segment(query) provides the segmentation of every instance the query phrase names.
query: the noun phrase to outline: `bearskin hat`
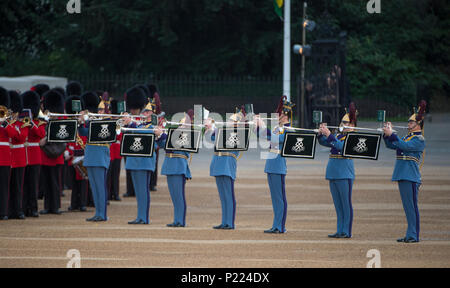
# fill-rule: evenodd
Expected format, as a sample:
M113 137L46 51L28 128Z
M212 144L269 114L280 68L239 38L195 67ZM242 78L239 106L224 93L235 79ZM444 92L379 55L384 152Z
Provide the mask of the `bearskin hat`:
M83 89L82 84L76 81L70 81L66 86L66 96L71 96L75 95L80 97L83 91Z
M13 113L18 113L22 112L23 108L23 103L21 98L18 92L11 90L9 91L8 91L10 98L11 103L11 107L10 107Z
M154 96L151 94L149 89L147 85L143 84L137 84L139 85L135 85L140 88L144 91L144 92L147 98L150 98Z
M84 103L85 107L89 112L94 113L98 113L98 108L100 101L100 99L95 92L87 91L81 95L81 98Z
M73 111L72 106L72 101L75 100L79 100L81 103L81 110L85 110L84 103L81 98L82 97L75 95L74 95L67 97L65 100L65 107L66 113L71 114L75 114L78 112Z
M42 99L43 94L51 89L50 88L47 84L38 84L34 86L29 90L36 92L40 97Z
M10 97L7 90L0 86L0 105L5 107L8 108L10 107Z
M30 90L30 91L23 92L21 96L23 103L23 108L26 109L30 109L32 114L33 118L37 118L39 114L40 108L40 97L38 93Z
M147 102L147 98L143 89L138 86L134 86L126 91L125 96L126 105L128 109L143 109L145 106Z
M110 103L111 109L111 114L117 114L117 115L121 113L118 113L118 103L119 103L116 99L112 99Z
M44 110L48 110L49 112L56 113L64 113L64 100L63 95L62 95L56 90L50 90L46 92L45 92L43 96L44 100Z
M148 84L147 86L150 93L150 97L153 98L153 95L158 92L158 90L155 84Z

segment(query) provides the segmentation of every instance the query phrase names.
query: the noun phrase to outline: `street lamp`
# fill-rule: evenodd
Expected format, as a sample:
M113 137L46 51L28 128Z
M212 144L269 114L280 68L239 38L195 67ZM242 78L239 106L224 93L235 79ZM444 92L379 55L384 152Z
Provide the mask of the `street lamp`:
M293 48L293 51L295 54L307 56L311 56L311 46L309 45L304 45L295 44Z
M310 45L306 45L306 29L310 32L314 30L316 23L313 21L307 19L306 10L308 4L304 1L303 10L302 35L302 45L295 44L292 51L296 54L301 55L301 98L300 108L301 114L299 118L301 127L304 127L304 118L305 98L304 92L305 64L305 56L311 56L311 50L312 50Z

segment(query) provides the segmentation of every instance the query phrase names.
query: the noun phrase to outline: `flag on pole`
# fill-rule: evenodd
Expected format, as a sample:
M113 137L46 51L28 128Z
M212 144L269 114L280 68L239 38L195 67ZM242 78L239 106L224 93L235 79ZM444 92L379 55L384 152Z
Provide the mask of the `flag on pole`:
M284 0L272 0L274 1L274 5L275 13L279 16L282 21L283 19L283 13L282 9Z

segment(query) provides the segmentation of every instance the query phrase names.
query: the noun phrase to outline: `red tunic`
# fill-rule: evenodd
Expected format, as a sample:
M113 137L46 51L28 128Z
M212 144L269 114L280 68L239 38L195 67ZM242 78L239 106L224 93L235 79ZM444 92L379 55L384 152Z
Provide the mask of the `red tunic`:
M27 162L29 166L34 165L41 165L42 160L41 157L41 150L39 144L40 140L45 137L46 133L46 123L42 121L37 120L33 120L35 125L29 128L29 133L27 143L28 143L27 148Z
M10 138L17 137L18 137L19 133L12 125L8 125L5 127L1 126L0 127L0 166L11 166L11 155L10 142Z
M27 163L26 150L24 145L28 136L29 131L29 127L22 128L23 122L17 121L11 124L19 133L11 138L11 168L26 167Z
M68 150L69 154L71 157L68 161L68 165L71 166L72 166L73 157L75 154L75 157L80 154L82 153L84 156L84 151L82 147L76 142L72 143L68 143L67 146L67 152ZM76 173L76 180L84 180L80 175L78 171L78 170L75 169ZM83 141L83 142L86 146L87 140L87 136L80 136L80 137Z
M64 165L64 153L62 154L57 158L49 158L41 148L41 165L48 166ZM65 119L68 117L59 117L56 119Z
M116 136L116 142L111 144L110 147L110 160L122 159L121 155L120 154L120 149L122 137L122 134L120 134Z

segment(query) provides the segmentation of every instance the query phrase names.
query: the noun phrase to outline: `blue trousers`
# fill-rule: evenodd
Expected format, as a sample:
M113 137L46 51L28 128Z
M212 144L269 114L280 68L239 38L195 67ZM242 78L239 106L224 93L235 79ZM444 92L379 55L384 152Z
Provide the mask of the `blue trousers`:
M91 188L96 211L95 216L98 216L107 221L107 185L106 181L107 177L107 169L103 167L86 167L88 172L89 183Z
M234 181L231 177L227 176L215 176L216 179L216 183L221 203L222 213L222 225L227 225L234 228L235 217L236 209L236 203L234 191Z
M186 180L184 174L178 175L167 175L167 179L168 187L172 201L174 209L174 222L172 223L177 223L185 226L186 214L185 186Z
M418 206L418 192L420 184L414 182L408 181L398 181L399 188L402 202L408 224L405 238L412 238L419 241L420 223L420 218Z
M337 180L329 180L330 189L332 196L336 212L337 218L337 233L344 233L351 237L352 233L353 211L351 197L352 199L352 191L353 179L339 179Z
M131 176L136 197L137 205L137 216L136 220L143 220L147 224L149 224L150 195L149 189L150 181L150 172L152 171L146 170L131 170Z
M275 229L275 228L282 232L285 232L285 227L287 212L287 204L285 186L285 175L268 173L267 176L269 186L271 195L274 216L272 228Z

